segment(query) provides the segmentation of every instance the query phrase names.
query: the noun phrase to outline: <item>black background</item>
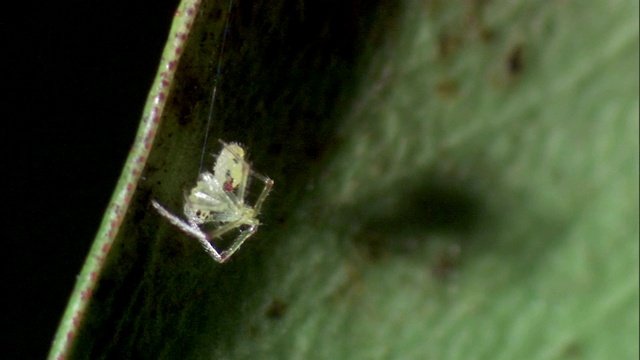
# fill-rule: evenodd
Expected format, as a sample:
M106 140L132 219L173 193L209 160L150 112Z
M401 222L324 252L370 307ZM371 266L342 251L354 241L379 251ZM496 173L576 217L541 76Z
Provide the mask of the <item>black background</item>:
M129 2L97 1L23 2L20 9L4 9L0 27L2 39L2 93L1 102L4 188L3 233L5 290L2 323L4 329L2 358L19 359L36 359L46 357L67 302L96 232L134 138L147 94L154 78L178 0L155 1L144 0Z

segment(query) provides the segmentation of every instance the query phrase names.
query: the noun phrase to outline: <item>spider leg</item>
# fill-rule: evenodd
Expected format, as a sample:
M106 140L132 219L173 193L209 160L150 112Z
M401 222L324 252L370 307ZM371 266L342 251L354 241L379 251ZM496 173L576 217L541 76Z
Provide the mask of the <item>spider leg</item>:
M228 249L220 253L220 263L224 262L236 251L237 251L244 242L257 231L258 225L250 225L249 229L244 231L236 238ZM236 221L227 223L208 234L204 234L208 242L213 240L215 238L219 237L232 230L246 224L245 222L241 221Z
M240 248L243 243L257 231L258 225L253 225L247 230L243 231L227 250L223 251L221 255L222 259L222 262L226 261L230 257Z
M202 235L206 235L198 227L191 224L176 216L167 210L155 200L152 200L152 204L156 210L172 224L177 227L184 232L192 236L197 237L202 237Z
M251 171L251 175L262 181L265 185L254 206L254 212L256 216L260 213L260 210L262 205L272 188L274 183L274 181L268 177L256 172Z
M201 244L209 255L216 261L220 263L224 262L224 260L220 254L211 244L206 234L194 223L188 223L173 214L167 210L155 200L152 200L152 205L158 212L161 215L172 224L187 234L197 239Z

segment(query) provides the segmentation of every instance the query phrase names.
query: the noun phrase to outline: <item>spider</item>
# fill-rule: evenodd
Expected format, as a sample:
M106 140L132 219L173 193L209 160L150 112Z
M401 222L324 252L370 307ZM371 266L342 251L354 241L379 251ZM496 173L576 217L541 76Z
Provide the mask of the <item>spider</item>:
M212 172L204 171L199 175L197 183L185 197L184 208L185 221L166 209L156 200L152 200L152 205L164 218L187 234L197 239L212 258L219 263L223 263L231 257L240 247L244 242L256 232L260 224L258 218L262 205L272 188L274 183L272 179L251 170L250 165L245 159L245 149L238 143L226 143L219 139L222 149L218 155ZM218 252L211 243L212 240L240 227L249 227L241 232L226 251ZM248 188L248 180L251 175L264 183L264 188L253 206L246 203L245 198ZM215 230L209 231L204 230L204 224L213 223L218 226Z

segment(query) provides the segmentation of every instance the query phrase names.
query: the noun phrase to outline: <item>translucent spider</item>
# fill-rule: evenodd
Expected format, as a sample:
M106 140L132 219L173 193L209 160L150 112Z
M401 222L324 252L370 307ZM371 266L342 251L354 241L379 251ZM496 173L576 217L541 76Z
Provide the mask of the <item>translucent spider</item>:
M217 158L213 169L213 173L206 171L199 175L197 183L185 197L184 208L185 220L173 214L156 201L152 199L152 205L164 218L187 234L197 239L202 245L207 253L217 262L223 263L233 255L247 239L256 232L260 224L257 218L263 203L275 183L268 177L252 171L250 165L245 159L245 149L238 143L226 143L220 140L223 147ZM245 202L248 188L248 184L250 175L264 182L264 187L253 207ZM235 229L239 229L240 233L227 250L218 252L211 243L213 239L218 238ZM218 227L211 231L205 230L205 225L210 223L214 224Z

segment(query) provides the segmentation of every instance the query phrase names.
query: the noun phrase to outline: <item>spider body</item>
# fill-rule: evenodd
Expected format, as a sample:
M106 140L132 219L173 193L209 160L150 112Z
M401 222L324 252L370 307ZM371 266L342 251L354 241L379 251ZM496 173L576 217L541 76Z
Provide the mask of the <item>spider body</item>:
M256 232L260 224L258 217L262 205L273 186L273 180L265 176L252 171L250 165L245 159L245 151L240 144L232 143L228 144L220 141L223 147L213 168L213 173L206 171L199 175L197 183L186 196L183 209L186 220L182 219L170 212L156 201L152 199L152 205L164 218L184 232L200 241L205 250L216 262L223 263L251 236ZM241 227L245 227L227 250L218 252L210 242L214 239L220 237L228 232ZM245 202L245 200L250 175L264 182L264 188L253 206ZM203 228L210 223L216 224L217 228L211 231L207 231Z

